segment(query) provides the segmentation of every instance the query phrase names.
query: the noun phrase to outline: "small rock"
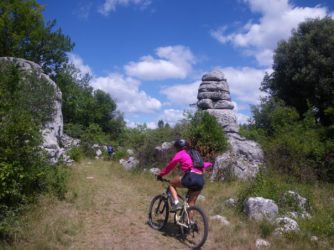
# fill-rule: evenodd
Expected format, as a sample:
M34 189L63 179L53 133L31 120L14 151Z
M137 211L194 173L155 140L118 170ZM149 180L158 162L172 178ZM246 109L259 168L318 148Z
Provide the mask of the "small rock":
M226 204L224 205L235 207L236 205L236 200L233 198L231 198L229 199L224 202Z
M318 241L318 237L316 236L311 236L311 241Z
M90 180L95 178L93 176L89 176L85 178L88 179Z
M275 229L275 230L274 234L279 235L284 234L291 231L297 231L299 230L299 226L296 221L290 218L286 217L280 217L275 220L275 224L279 226Z
M266 247L270 247L270 243L262 239L257 239L256 242L256 248Z
M210 220L216 220L223 224L227 226L230 225L230 222L224 217L220 215L216 215L214 216L210 216Z
M205 196L201 195L199 195L197 199L198 201L202 201L200 200L204 201L205 200Z
M134 154L133 150L132 149L128 149L127 152L128 156L133 156Z
M160 173L160 169L158 168L152 168L148 171L152 174L159 174Z
M102 154L102 152L99 148L96 152L96 157L98 157L99 158Z

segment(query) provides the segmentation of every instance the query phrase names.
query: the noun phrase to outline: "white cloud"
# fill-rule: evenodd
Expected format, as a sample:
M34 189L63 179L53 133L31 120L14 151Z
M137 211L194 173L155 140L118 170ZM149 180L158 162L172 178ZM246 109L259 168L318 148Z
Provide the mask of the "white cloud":
M137 128L140 124L141 126L145 124L143 123L139 123L125 119L126 125L129 128ZM149 123L145 123L147 128L152 129L158 128L157 127L157 123L153 122L147 122Z
M125 6L134 5L138 6L142 9L148 8L147 7L153 2L150 0L105 0L104 4L100 7L98 11L103 15L107 16L110 12L111 11L116 11L116 6Z
M181 84L163 88L160 92L163 94L165 94L169 102L175 105L177 105L189 108L189 105L197 102L197 97L198 89L200 84L200 80L190 84Z
M248 22L243 28L244 32L237 32L226 35L225 36L226 26L210 32L213 37L222 43L231 42L237 47L248 49L248 54L256 57L257 61L261 65L271 66L273 51L277 46L277 42L282 39L288 39L291 35L291 31L293 28L297 28L299 23L304 21L309 18L321 18L327 16L327 8L318 5L312 8L308 7L297 7L290 4L288 0L244 0L244 2L248 3L252 12L261 14L261 17L257 23Z
M69 56L69 60L76 68L80 70L83 75L88 74L92 76L94 74L89 66L84 64L82 58L79 56L72 53L69 53L68 56Z
M180 45L176 46L161 47L156 50L157 59L150 55L141 57L139 62L131 62L123 67L128 75L139 78L145 80L162 80L166 79L175 78L184 79L192 70L192 64L194 64L196 60L189 48Z
M92 84L93 88L101 89L109 94L117 104L118 109L126 114L131 113L137 112L142 113L150 113L159 111L161 107L160 101L147 95L144 91L140 91L139 88L141 82L130 77L126 77L126 78L122 75L116 73L112 73L105 77L98 77L93 79Z
M183 110L171 109L166 109L158 118L158 120L162 120L165 122L169 123L170 126L174 126L177 122L186 118Z
M271 69L264 70L246 67L240 68L227 67L221 69L224 73L230 88L230 91L237 100L232 100L238 102L238 104L242 103L257 104L259 100L260 95L263 94L259 89L264 76L265 72L271 73Z

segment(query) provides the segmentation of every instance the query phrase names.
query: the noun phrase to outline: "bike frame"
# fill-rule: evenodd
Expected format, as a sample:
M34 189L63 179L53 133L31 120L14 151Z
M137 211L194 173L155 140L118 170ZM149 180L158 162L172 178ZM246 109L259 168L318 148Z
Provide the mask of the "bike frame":
M177 224L186 228L188 228L188 226L187 225L180 222L180 218L181 218L183 213L187 214L186 215L188 225L189 223L189 218L187 210L190 207L187 201L187 198L188 200L190 190L189 189L186 195L186 198L185 198L178 193L177 193L179 198L181 199L183 203L182 208L180 215L177 215L175 211L175 220ZM173 204L173 202L170 191L169 187L168 186L164 194L168 199L169 200L171 205Z

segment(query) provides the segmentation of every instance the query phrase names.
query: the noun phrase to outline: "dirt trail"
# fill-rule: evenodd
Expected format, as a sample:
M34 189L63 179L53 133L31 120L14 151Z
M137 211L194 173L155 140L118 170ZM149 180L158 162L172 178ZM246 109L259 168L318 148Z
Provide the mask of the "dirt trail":
M122 176L122 173L112 167L106 167L106 165L88 165L80 165L78 169L81 179L80 181L86 185L86 198L78 197L78 202L84 204L91 204L90 208L81 210L78 206L80 219L82 226L82 231L74 237L70 248L79 249L183 249L187 248L178 240L176 235L177 229L174 225L168 225L165 231L154 231L147 223L148 206L152 197L142 191L146 188L140 188L141 181L136 182L135 176Z
M151 200L157 194L163 192L166 185L155 181L153 175L126 171L118 164L106 161L86 161L71 167L68 192L65 200L60 201L52 196L41 196L38 203L23 216L21 225L18 229L19 235L12 245L7 245L2 249L188 249L180 239L178 227L173 222L171 214L168 223L162 231L157 231L148 226L148 211ZM223 229L221 225L210 222L208 239L202 249L250 249L242 247L232 248L230 243L225 244L226 237L232 238L233 232ZM200 203L203 209L211 206ZM209 211L205 210L208 216Z

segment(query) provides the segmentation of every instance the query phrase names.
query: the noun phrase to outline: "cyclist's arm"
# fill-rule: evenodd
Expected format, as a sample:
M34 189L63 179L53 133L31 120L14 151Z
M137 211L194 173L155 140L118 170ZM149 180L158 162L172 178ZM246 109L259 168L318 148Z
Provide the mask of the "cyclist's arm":
M206 162L204 162L204 169L209 167L212 166L212 163Z
M160 172L159 176L161 176L161 177L168 174L171 170L175 168L176 165L180 162L180 158L178 153L177 153L165 168Z

